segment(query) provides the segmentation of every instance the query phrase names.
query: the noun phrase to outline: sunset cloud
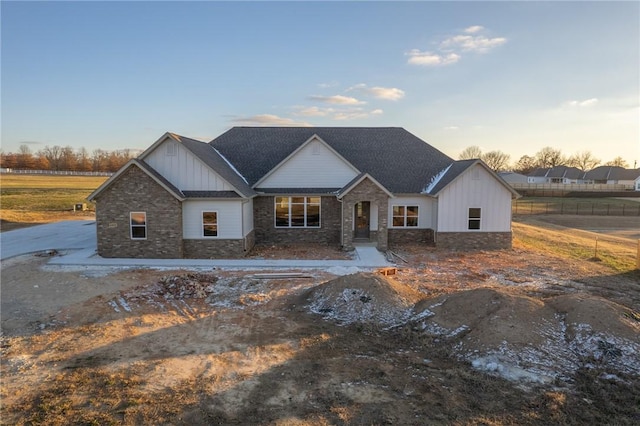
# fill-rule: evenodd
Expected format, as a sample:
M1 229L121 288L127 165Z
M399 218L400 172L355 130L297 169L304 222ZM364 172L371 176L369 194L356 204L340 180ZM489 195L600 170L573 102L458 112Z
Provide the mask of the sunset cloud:
M280 117L276 115L270 114L261 114L252 116L235 118L231 120L232 122L250 125L265 126L293 126L310 127L311 124L304 122L298 122L293 120L289 118Z
M416 49L414 49L409 52L405 55L410 56L408 63L413 65L430 66L435 66L448 65L453 64L459 61L460 55L454 53L450 53L445 55L429 52L423 52Z
M355 98L341 95L325 96L314 95L309 97L309 99L325 103L340 105L362 105L366 103Z
M346 90L349 91L359 91L367 94L379 99L389 100L396 101L403 98L405 96L405 92L398 88L377 87L369 87L365 84L360 83Z

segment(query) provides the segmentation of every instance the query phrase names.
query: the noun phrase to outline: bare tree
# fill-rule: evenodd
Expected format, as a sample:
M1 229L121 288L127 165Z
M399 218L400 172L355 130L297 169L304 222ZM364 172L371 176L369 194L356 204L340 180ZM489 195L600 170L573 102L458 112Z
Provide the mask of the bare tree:
M605 163L604 165L607 166L615 166L619 167L628 168L629 164L620 156L618 156L612 160Z
M482 153L481 149L477 146L471 146L466 148L461 152L459 156L459 160L476 159L478 159L482 157Z
M510 157L509 155L498 150L494 151L491 151L482 155L481 159L487 164L487 166L496 172L507 170Z
M525 175L527 175L536 169L537 165L536 164L536 159L533 157L527 155L523 155L515 164L513 167L513 170L518 173Z
M587 171L592 169L596 167L601 161L593 156L593 154L589 151L583 151L575 154L570 157L567 161L567 165L578 168L583 171Z
M559 149L555 149L551 147L545 147L536 153L535 157L537 166L543 168L549 168L565 164L566 160Z
M57 145L51 147L47 146L41 151L43 156L47 159L51 170L61 170L61 160L62 152L63 148Z
M76 156L77 164L76 169L80 171L92 171L92 165L90 157L88 151L83 146L78 152Z
M19 148L19 152L16 157L16 168L21 169L34 169L35 162L31 151L28 145L22 144Z

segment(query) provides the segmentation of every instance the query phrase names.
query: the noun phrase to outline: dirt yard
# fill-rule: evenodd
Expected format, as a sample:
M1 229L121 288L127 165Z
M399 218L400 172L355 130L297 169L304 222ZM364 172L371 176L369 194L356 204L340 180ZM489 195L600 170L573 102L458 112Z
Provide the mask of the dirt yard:
M0 387L2 424L131 424L348 425L393 424L405 425L636 424L640 422L640 273L614 271L602 263L547 254L517 240L513 250L465 253L407 246L397 251L405 260L395 276L363 273L342 276L343 270L304 271L305 278L267 279L254 276L255 271L104 270L83 268L62 270L46 266L47 257L26 256L2 263L2 381ZM270 256L267 249L258 256Z

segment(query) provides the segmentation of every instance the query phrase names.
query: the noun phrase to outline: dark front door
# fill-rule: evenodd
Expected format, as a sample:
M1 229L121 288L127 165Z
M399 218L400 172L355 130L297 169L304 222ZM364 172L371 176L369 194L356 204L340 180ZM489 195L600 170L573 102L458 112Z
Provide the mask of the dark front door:
M355 204L355 233L354 237L358 239L369 239L370 233L370 202L365 201Z

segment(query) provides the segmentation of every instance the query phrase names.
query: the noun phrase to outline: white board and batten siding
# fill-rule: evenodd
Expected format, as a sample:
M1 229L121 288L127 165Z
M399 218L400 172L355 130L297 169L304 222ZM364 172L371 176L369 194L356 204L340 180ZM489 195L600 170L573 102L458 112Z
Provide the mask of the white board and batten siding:
M263 188L288 188L293 186L303 188L341 188L359 174L357 170L321 141L311 140L278 167L261 182L257 186Z
M225 191L235 189L220 176L182 145L171 140L167 139L153 150L144 160L154 169L180 190Z
M480 165L475 165L465 172L441 191L438 197L438 222L437 231L442 232L511 232L511 192L498 181ZM479 230L468 230L469 208L481 208L481 222Z
M389 200L389 205L388 218L389 228L393 228L393 206L418 206L418 229L435 229L436 222L434 217L436 212L436 203L434 199L426 196L403 196L399 195ZM403 227L399 229L407 229Z
M253 206L244 207L244 204L251 204L240 200L188 200L183 202L183 238L188 239L205 239L203 233L202 212L217 212L218 237L206 237L206 239L212 238L223 239L239 239L244 237L243 232L243 219L247 214L242 211Z

